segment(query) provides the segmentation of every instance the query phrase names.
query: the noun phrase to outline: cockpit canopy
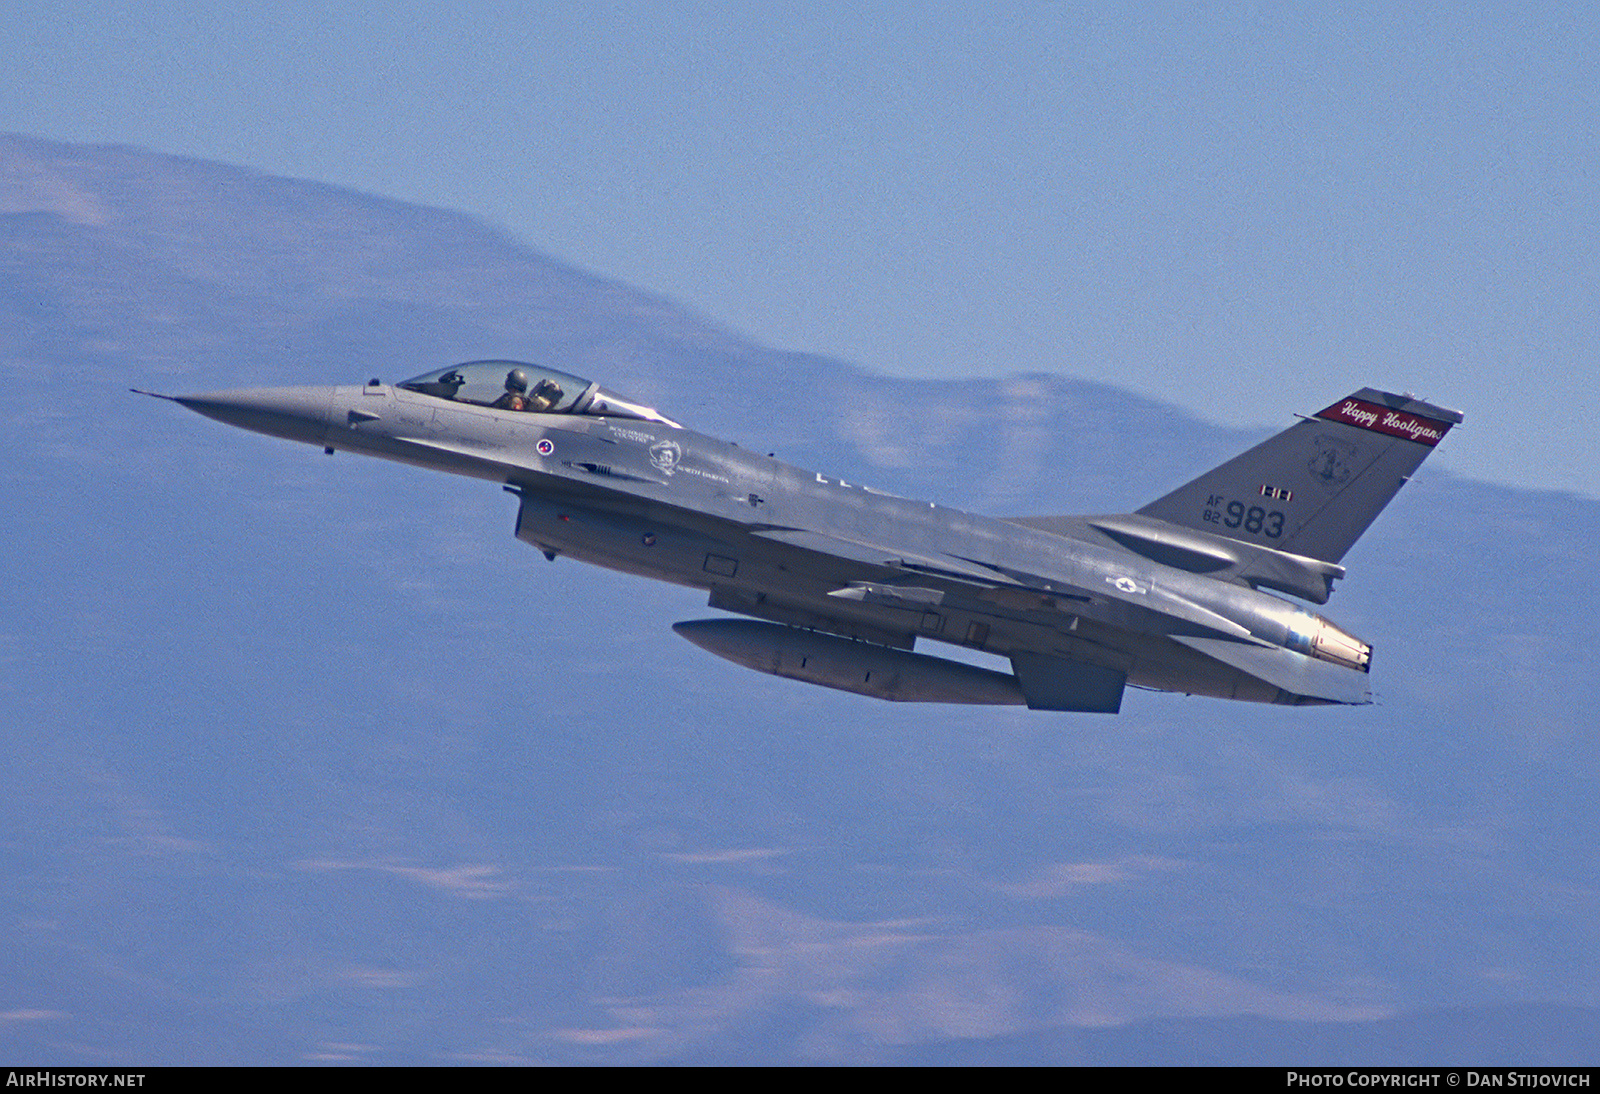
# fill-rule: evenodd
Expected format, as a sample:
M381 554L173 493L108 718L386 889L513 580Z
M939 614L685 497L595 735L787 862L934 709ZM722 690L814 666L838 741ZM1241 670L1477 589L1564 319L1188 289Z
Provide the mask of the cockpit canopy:
M400 383L399 388L442 399L515 411L634 418L679 427L657 411L604 390L595 382L539 365L509 360L474 361L431 372Z

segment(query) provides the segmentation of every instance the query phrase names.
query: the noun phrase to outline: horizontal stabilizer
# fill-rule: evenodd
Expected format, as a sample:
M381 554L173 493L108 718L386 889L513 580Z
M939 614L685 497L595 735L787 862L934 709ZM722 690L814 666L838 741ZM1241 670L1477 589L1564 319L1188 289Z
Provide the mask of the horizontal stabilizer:
M1173 635L1173 640L1279 689L1297 699L1335 704L1358 705L1371 703L1368 677L1365 673L1279 647L1270 647L1210 638Z

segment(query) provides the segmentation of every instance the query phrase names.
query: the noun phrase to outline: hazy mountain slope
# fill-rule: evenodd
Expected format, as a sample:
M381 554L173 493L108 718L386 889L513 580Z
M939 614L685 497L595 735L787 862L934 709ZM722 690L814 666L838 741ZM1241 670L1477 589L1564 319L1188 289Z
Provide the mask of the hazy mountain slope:
M540 556L511 539L513 501L490 486L245 435L125 391L398 378L472 356L525 356L606 380L707 431L899 492L1001 513L1130 509L1251 441L1116 390L1057 377L977 377L969 386L882 380L828 359L763 350L647 294L564 267L465 216L144 152L0 138L0 352L12 393L1 411L8 467L0 592L0 709L12 762L0 775L0 843L7 855L0 1042L24 1061L929 1059L968 1052L1074 1059L1168 1059L1185 1042L1253 1061L1292 1051L1363 1054L1385 1036L1396 1060L1433 1059L1486 1022L1528 1037L1527 1063L1596 1039L1523 1022L1528 1002L1592 1017L1600 982L1593 595L1600 515L1594 502L1422 473L1356 550L1329 614L1376 644L1379 707L1286 712L1135 693L1118 719L888 706L745 672L676 640L668 624L706 612L695 595Z

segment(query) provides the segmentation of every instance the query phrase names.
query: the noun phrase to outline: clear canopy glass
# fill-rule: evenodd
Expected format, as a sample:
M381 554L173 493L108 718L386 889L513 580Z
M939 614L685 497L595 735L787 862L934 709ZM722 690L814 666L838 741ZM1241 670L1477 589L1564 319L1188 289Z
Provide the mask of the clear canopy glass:
M619 396L586 379L535 364L508 360L474 361L431 372L400 383L398 387L436 398L513 411L540 413L622 417L657 422L676 428L681 427L652 408Z
M597 385L583 378L534 364L505 360L468 362L425 374L398 384L401 388L454 401L545 413L578 413ZM518 400L524 405L507 405Z

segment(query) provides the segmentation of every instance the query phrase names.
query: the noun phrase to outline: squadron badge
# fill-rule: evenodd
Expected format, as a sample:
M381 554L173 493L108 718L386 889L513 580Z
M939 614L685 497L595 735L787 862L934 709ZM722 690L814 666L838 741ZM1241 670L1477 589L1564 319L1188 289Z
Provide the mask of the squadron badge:
M652 464L659 470L669 475L674 472L681 457L681 447L673 440L663 440L651 445L648 450Z

